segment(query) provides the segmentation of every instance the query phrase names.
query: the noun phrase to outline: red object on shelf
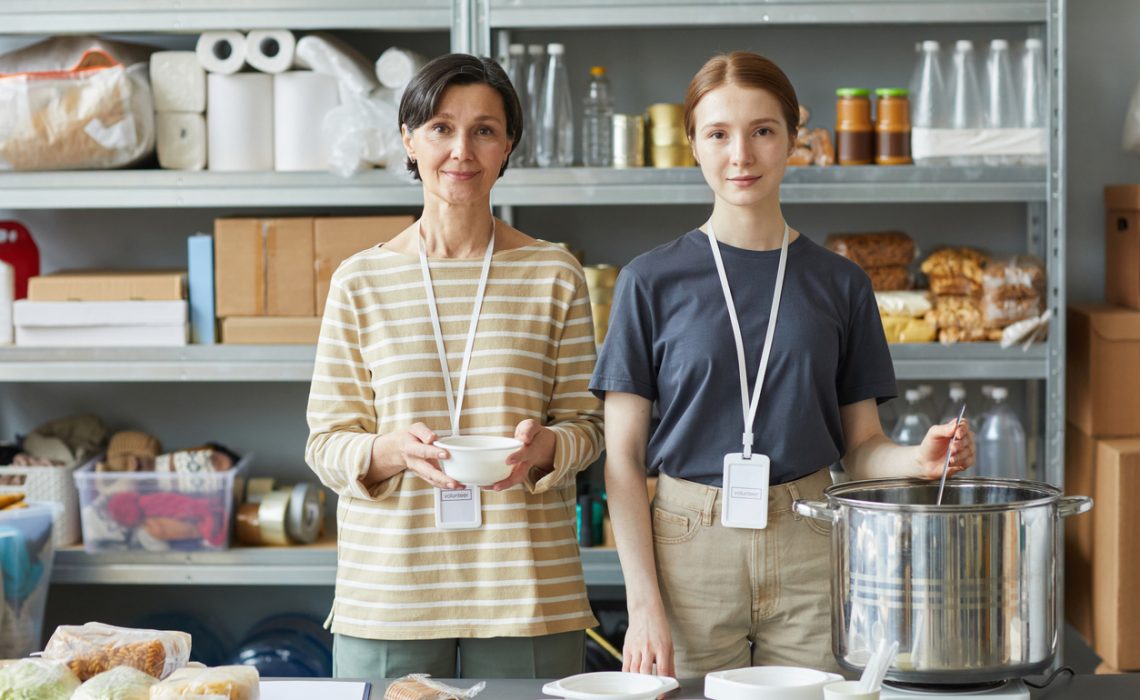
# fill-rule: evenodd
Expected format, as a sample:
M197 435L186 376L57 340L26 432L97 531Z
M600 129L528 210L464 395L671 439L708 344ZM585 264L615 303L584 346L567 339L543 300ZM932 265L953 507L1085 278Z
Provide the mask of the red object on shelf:
M40 274L40 261L38 248L28 229L22 224L16 221L0 221L0 260L13 266L15 283L15 299L23 299L27 297L28 279Z

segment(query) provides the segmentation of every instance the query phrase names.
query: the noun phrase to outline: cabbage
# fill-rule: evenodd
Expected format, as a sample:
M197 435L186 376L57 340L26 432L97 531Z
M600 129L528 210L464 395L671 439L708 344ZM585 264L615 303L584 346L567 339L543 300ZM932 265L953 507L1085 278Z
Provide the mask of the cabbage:
M148 674L128 666L119 666L90 678L76 691L70 700L148 700L150 695L150 687L158 681Z
M19 661L0 670L0 700L68 700L80 684L78 679L67 665L35 658L28 658Z

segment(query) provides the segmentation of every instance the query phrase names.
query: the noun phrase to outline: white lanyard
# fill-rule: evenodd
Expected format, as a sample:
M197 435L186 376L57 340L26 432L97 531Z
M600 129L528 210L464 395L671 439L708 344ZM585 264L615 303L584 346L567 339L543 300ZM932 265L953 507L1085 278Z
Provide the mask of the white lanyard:
M462 362L457 395L453 395L453 388L440 320L437 308L424 241L417 221L417 237L419 241L419 254L425 289L444 381L451 424L451 436L460 435L459 424L468 372L481 308L489 275L495 240L495 221L492 217L492 230L485 254L479 283L477 289Z
M751 459L754 439L753 426L755 419L762 387L769 361L786 269L790 230L785 222L780 258L771 309L761 358L755 385L750 403L743 339L727 276L713 228L710 219L707 233L724 295L736 345L744 427L742 438L744 459Z

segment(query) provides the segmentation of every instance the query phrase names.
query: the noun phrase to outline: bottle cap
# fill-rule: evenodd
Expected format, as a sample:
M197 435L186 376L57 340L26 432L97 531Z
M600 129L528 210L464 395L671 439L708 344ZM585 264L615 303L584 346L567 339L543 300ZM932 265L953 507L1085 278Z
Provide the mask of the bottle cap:
M928 384L923 384L916 387L923 398L933 395L933 387Z
M950 388L949 394L952 401L957 402L964 400L966 396L966 392L964 388L965 387L955 386Z
M606 73L605 67L601 66L592 66L590 70L590 74L594 77L604 77Z
M940 51L941 47L939 41L930 40L926 40L921 43L921 49L924 51Z
M543 45L539 44L530 44L527 48L528 54L534 56L539 56L545 54L545 49Z
M838 88L835 93L839 97L849 98L870 97L870 89L854 88L847 87L845 88Z
M1007 40L1003 39L995 39L990 42L991 49L996 49L1009 50L1009 44Z
M913 403L919 401L921 398L921 393L916 389L909 389L905 391L905 398L907 402Z
M1043 48L1043 40L1035 38L1030 38L1025 41L1025 48Z
M560 55L564 54L564 45L559 43L551 43L547 45L547 53L551 55Z
M508 48L508 55L522 55L525 53L526 49L525 45L521 44L510 44Z
M955 44L955 49L959 51L966 50L973 50L974 46L973 42L970 40L958 40Z
M993 400L1000 401L1006 399L1008 396L1008 389L1005 387L994 387L993 392Z
M909 97L909 90L900 88L880 88L875 90L875 94L879 97Z

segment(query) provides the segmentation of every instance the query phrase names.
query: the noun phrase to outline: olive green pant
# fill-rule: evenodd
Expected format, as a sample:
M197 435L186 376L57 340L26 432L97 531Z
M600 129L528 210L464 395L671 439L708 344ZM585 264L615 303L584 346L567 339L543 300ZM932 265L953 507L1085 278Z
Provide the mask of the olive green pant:
M534 637L456 638L420 640L373 640L338 634L334 637L333 660L333 675L337 678L375 679L400 677L412 673L426 673L436 678L561 678L583 672L585 632L573 631Z

